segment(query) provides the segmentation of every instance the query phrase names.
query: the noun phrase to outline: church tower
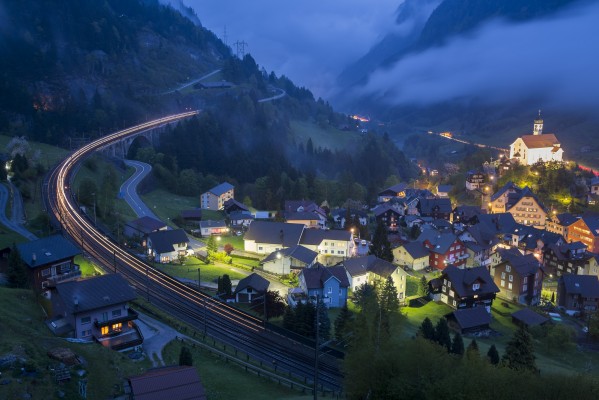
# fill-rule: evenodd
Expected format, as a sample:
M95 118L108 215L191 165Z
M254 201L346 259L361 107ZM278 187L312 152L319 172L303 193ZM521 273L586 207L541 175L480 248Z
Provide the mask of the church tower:
M534 135L540 135L542 134L543 126L543 120L541 117L541 110L539 110L539 114L538 118L534 120L533 136Z

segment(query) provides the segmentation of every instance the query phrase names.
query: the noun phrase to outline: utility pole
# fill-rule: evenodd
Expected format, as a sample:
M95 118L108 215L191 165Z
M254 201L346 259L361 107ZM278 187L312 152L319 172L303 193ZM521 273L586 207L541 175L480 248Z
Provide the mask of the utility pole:
M314 378L313 399L316 400L317 400L318 371L319 345L319 312L318 305L319 307L318 298L318 293L316 296L316 322L315 320L316 325L315 338L316 338L315 345L315 351L314 374Z
M245 55L245 49L247 45L248 47L248 43L244 41L239 41L239 40L232 44L234 44L236 48L236 54L239 59L243 59Z
M225 24L224 28L223 37L223 41L226 47L227 45L228 47L228 42L227 29Z

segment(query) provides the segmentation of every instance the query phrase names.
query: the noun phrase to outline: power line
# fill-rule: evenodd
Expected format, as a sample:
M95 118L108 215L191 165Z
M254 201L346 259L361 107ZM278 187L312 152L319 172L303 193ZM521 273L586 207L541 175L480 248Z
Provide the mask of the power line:
M249 46L247 42L238 40L238 41L235 42L234 45L236 48L236 53L238 58L243 59L245 55L245 50L246 46Z

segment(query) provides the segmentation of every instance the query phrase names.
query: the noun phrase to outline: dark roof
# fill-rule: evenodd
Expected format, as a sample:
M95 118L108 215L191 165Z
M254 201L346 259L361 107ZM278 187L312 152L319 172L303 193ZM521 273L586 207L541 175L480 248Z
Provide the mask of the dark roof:
M587 226L590 230L593 236L599 236L599 217L595 215L587 214L589 215L583 215L582 219Z
M145 234L148 234L166 227L166 224L160 221L148 216L144 216L129 222L125 225L127 225Z
M153 248L158 254L168 253L174 251L174 244L181 243L188 243L189 240L183 229L178 229L174 230L169 230L159 231L153 232L148 235L148 239L151 240Z
M311 229L305 229L302 235L301 239L300 244L307 245L320 245L323 241L327 240L352 241L352 234L350 231L342 230L333 230Z
M569 226L578 220L578 217L577 217L570 213L562 213L556 215L556 220L557 218L559 224L563 226Z
M560 277L560 281L564 283L565 292L570 295L574 294L578 294L584 297L591 298L599 298L599 281L596 275L583 275L565 274Z
M360 218L366 218L369 216L368 215L365 211L353 209L350 209L349 212L350 216L357 216ZM346 209L342 208L338 208L331 211L331 215L341 218L345 218L346 214L347 214Z
M256 273L253 273L248 276L240 280L237 285L234 293L237 293L242 290L249 287L259 292L264 292L268 289L270 282L266 279Z
M485 214L481 214L476 217L478 219L479 223L483 225L486 230L495 234L504 234L513 232L517 225L516 221L511 213L505 212L507 213Z
M231 208L237 208L240 210L245 211L249 211L249 209L242 203L234 199L229 199L225 201L223 205L226 212L229 212Z
M443 270L442 277L445 277L452 282L452 289L461 297L467 297L475 295L494 293L499 292L499 289L491 277L487 269L483 266L461 269L454 266L449 266ZM474 291L472 285L477 282L480 284L479 290Z
M525 187L524 189L518 190L514 193L509 193L506 205L506 210L508 210L515 206L517 202L521 200L522 198L527 197L532 198L542 209L546 211L546 209L543 204L538 198L532 191L529 187Z
M284 247L291 247L299 244L300 239L304 230L304 225L287 223L262 221L255 220L250 223L249 228L243 239L246 240L253 240L257 243L261 243L280 244Z
M312 200L285 200L285 213L300 212L316 212L322 215L326 215L325 211L320 207Z
M429 255L429 251L426 247L425 248L421 242L415 241L417 242L410 242L403 244L403 248L409 253L411 257L415 259L425 257Z
M35 268L39 266L48 264L80 255L82 251L67 239L60 235L53 235L48 237L32 241L17 244L16 246L22 259L29 268Z
M171 366L151 369L141 375L128 378L133 396L134 400L206 400L206 394L195 367L191 366Z
M524 308L511 314L512 318L523 323L524 324L529 327L532 326L540 325L550 320L548 318L543 316L535 312L528 308Z
M292 247L287 248L277 251L270 253L266 258L262 260L262 263L270 262L271 261L277 259L277 254L279 254L283 257L290 257L307 264L311 264L319 254L301 245L297 245Z
M494 232L487 229L484 225L480 224L476 224L467 228L466 230L478 245L483 249L488 249L496 245L499 241ZM468 242L464 241L465 245Z
M376 259L376 255L365 255L367 256L356 257L345 260L342 264L345 268L351 277L362 275L367 273L369 265Z
M290 212L286 214L286 220L320 220L320 218L316 213L312 212Z
M373 209L373 211L375 215L375 217L378 217L386 212L390 210L399 216L401 216L402 215L400 211L391 204L385 203L381 205L379 205Z
M461 329L469 329L486 326L490 324L491 320L491 314L487 312L485 307L475 307L473 308L459 309L454 311L453 315L459 325Z
M451 191L453 187L452 185L438 185L437 190L438 192L443 193L447 193Z
M427 240L431 245L429 250L435 253L441 254L445 254L449 250L451 245L457 241L458 239L456 235L450 232L439 232L435 230L429 229L422 232L417 239L416 241L424 244Z
M136 293L124 278L119 274L107 274L91 278L64 282L56 284L56 290L63 302L66 310L70 314L84 312L115 305L129 302L136 298Z
M325 282L334 276L340 283L340 287L349 287L349 281L346 274L345 269L341 266L328 267L326 268L320 264L314 267L304 269L299 273L303 275L306 283L307 289L318 289L323 288Z
M234 186L227 182L224 182L220 184L207 191L217 196L220 196L228 191L235 188L234 187Z
M396 196L399 193L405 191L405 190L408 186L408 184L406 183L399 183L397 184L392 186L378 193L379 196L392 195Z
M189 210L182 210L180 214L182 219L193 219L197 220L202 218L202 210L200 209L191 209Z
M200 221L200 228L225 228L226 224L224 220L216 220L218 221L212 220L206 220L204 221Z
M513 183L514 182L509 181L495 193L491 196L491 201L493 201L505 194L505 192L509 191L513 191L520 190L520 188Z
M431 214L435 212L435 208L438 208L437 212L444 213L451 213L452 211L451 203L450 199L446 198L434 198L432 199L426 198L420 200L418 206L422 214Z
M253 220L254 216L246 212L240 211L234 211L229 214L230 221L231 220Z
M384 278L391 276L398 267L390 262L376 257L370 265L369 263L368 270L373 273Z

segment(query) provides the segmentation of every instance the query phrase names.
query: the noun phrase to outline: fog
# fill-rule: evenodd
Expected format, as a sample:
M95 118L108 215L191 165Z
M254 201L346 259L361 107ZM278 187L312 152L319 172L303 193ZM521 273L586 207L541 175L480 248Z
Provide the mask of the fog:
M404 0L378 0L374 2L366 0L305 0L290 2L259 0L250 1L238 0L184 0L185 4L194 8L203 26L213 31L219 38L224 39L224 27L227 32L227 41L230 46L237 41L244 41L248 43L247 51L254 57L258 64L279 75L287 75L298 85L308 87L317 96L326 97L333 87L337 76L343 68L363 55L385 34L393 28L397 8Z
M542 106L558 106L590 109L599 105L599 54L597 42L599 35L599 7L596 3L563 13L556 17L522 24L512 25L500 20L492 21L473 34L450 41L447 45L405 57L390 68L374 72L364 87L355 90L354 95L375 97L389 105L408 104L418 104L423 105L465 98L475 97L486 103L502 102L530 97L543 98L545 102Z

